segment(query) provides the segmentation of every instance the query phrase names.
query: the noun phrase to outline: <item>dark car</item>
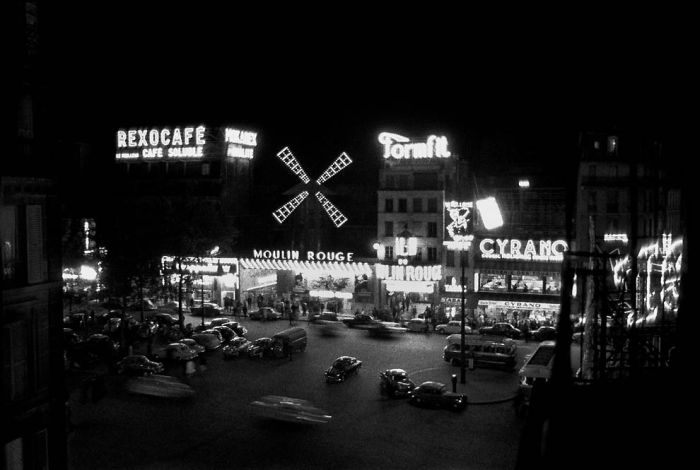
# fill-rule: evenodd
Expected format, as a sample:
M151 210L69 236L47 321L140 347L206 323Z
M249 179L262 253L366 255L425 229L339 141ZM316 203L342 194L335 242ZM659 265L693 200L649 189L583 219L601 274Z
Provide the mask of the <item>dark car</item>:
M479 333L483 335L487 335L504 336L515 339L521 338L522 332L511 324L506 322L499 322L491 326L483 327L479 329Z
M155 311L157 308L155 304L149 299L145 299L139 303L138 301L131 304L127 308L127 310L136 311Z
M117 373L124 373L134 375L148 375L162 372L164 369L163 363L149 360L145 355L131 355L126 357L117 363Z
M344 319L342 320L345 325L351 328L359 326L363 326L372 325L378 322L372 316L368 314L356 314L353 318L349 319Z
M205 302L203 310L201 305L201 304L193 307L190 309L192 317L193 316L218 317L223 315L223 308L218 305L214 303L209 302ZM204 313L202 315L202 310Z
M264 320L262 321L271 320L278 320L282 318L283 314L277 311L270 307L262 307L255 311L249 312L249 316L251 320Z
M222 349L223 353L224 359L230 359L236 357L238 357L242 354L248 351L252 343L244 337L236 337L227 345Z
M89 314L85 312L74 312L68 314L64 316L63 321L63 325L67 328L78 329L87 326L89 318Z
M159 325L168 326L172 326L178 323L178 318L175 316L168 313L159 312L152 315L152 320Z
M382 394L386 394L393 397L404 396L408 396L408 393L415 388L415 383L409 379L408 375L404 369L387 369L379 374L380 378L380 389Z
M532 332L531 337L536 341L556 340L556 328L549 326L541 326L536 330Z
M325 372L326 382L331 383L338 383L343 381L349 375L358 372L363 362L353 356L342 356L337 358L329 368Z
M448 391L446 385L442 383L431 381L426 381L417 387L409 392L409 403L419 406L437 407L448 408L457 411L461 411L465 409L467 404L467 398L464 394L456 393Z
M228 322L221 325L229 328L235 332L237 336L244 336L246 335L248 330L237 322L235 321L228 321Z
M248 354L250 358L257 357L261 358L272 354L272 346L273 342L272 338L266 337L255 339L252 343L248 348Z
M237 337L236 333L232 329L225 326L215 326L211 329L213 329L220 332L223 338L223 341L226 342L230 341L236 337Z
M339 321L337 313L333 312L329 312L323 311L325 312L316 312L312 313L309 317L309 322L328 321Z

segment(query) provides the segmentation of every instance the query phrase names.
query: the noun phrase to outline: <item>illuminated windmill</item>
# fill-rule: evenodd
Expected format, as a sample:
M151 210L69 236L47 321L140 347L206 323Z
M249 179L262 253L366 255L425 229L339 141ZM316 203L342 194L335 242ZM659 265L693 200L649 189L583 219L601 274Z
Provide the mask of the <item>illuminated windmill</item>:
M344 152L331 164L315 182L313 183L294 156L289 148L286 147L276 154L280 160L297 175L304 185L304 189L292 199L272 213L278 222L281 223L308 197L310 193L314 193L316 197L336 227L340 227L348 220L346 216L331 203L322 192L322 184L346 167L352 162L351 158Z

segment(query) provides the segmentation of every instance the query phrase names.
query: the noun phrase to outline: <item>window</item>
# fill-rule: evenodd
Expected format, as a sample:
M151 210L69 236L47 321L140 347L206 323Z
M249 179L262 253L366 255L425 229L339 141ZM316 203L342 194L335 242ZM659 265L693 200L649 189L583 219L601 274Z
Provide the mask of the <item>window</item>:
M403 198L399 198L401 199L398 199L398 212L403 213L407 212L407 199Z
M420 173L418 172L414 174L414 189L434 189L438 188L438 176L436 172Z
M423 258L422 251L422 247L417 247L416 250L416 255L414 255L416 260L420 262Z
M427 212L434 213L438 212L437 207L437 198L429 198L428 201L428 208Z
M480 291L507 291L506 279L506 275L481 275L480 278Z
M435 247L428 247L427 250L428 257L428 261L436 261L437 259L437 248Z
M514 275L511 276L510 285L510 290L515 292L530 293L542 293L543 289L543 283L542 278L538 276L520 275Z
M413 198L413 212L419 213L423 211L422 202L422 198Z
M599 150L600 148L600 142L596 140L595 142L594 140L593 146L595 150Z
M391 189L395 189L396 187L396 177L393 175L386 175L385 180L385 182L386 188Z
M3 274L2 279L6 281L15 279L18 259L17 246L17 206L3 206L0 215L0 243L2 243L2 252Z
M398 188L401 189L410 189L409 180L409 175L405 174L406 175L398 175Z
M26 393L28 389L28 339L26 323L17 321L3 326L3 387L3 398L6 400L14 400L22 398Z
M428 222L427 227L428 225L428 232L427 236L430 237L437 237L437 223L435 222Z
M607 198L606 211L609 213L619 213L619 200L618 202L619 196L618 191L612 190L607 193Z
M616 136L609 136L608 139L607 151L609 155L617 155L618 140Z
M385 212L389 213L393 212L393 199L388 198L386 199L385 200Z
M596 165L593 164L589 166L589 176L594 177L596 177L597 169Z
M386 246L385 249L385 258L386 260L390 260L393 259L393 247L391 246Z
M451 250L447 250L446 253L446 266L450 267L454 267L455 265L455 252Z
M588 202L587 204L588 208L588 212L597 212L597 193L594 191L592 191L588 193Z
M202 166L201 171L203 176L208 176L210 173L210 167L209 163L203 163Z
M385 228L384 233L385 231L384 236L393 236L393 222L389 221L385 221L384 226Z
M46 258L44 230L43 229L42 206L38 205L28 205L26 208L27 260L27 282L31 284L46 281L48 277L48 267Z

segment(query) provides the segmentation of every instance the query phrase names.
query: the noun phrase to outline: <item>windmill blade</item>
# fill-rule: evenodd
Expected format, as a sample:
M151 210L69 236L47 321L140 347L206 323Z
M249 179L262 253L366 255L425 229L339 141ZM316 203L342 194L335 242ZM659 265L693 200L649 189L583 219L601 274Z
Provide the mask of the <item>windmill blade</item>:
M288 146L283 149L277 153L277 157L299 177L304 184L309 184L310 179L304 170L294 156Z
M315 194L317 198L337 228L341 226L348 220L320 191Z
M281 224L302 202L310 194L306 191L303 191L288 202L272 213L277 221Z
M353 161L351 159L344 151L324 172L317 180L317 183L320 185L332 177L346 167Z

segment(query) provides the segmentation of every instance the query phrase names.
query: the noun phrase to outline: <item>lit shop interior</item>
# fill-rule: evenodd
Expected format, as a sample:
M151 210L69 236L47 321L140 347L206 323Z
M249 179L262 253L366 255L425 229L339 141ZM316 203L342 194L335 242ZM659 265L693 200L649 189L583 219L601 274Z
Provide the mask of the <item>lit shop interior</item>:
M197 258L187 257L180 259L170 256L162 256L162 267L164 290L169 293L171 299L177 301L180 278L182 274L183 302L191 306L193 303L210 302L223 306L225 297L229 297L235 300L239 300L239 267L237 258L223 258L209 257Z
M369 264L354 262L333 262L244 258L239 260L241 268L241 297L245 299L251 298L252 304L256 309L261 302L263 306L271 306L280 301L305 302L311 311L315 309L333 311L340 313L352 313L356 310L364 309L372 303L371 286L372 270Z

